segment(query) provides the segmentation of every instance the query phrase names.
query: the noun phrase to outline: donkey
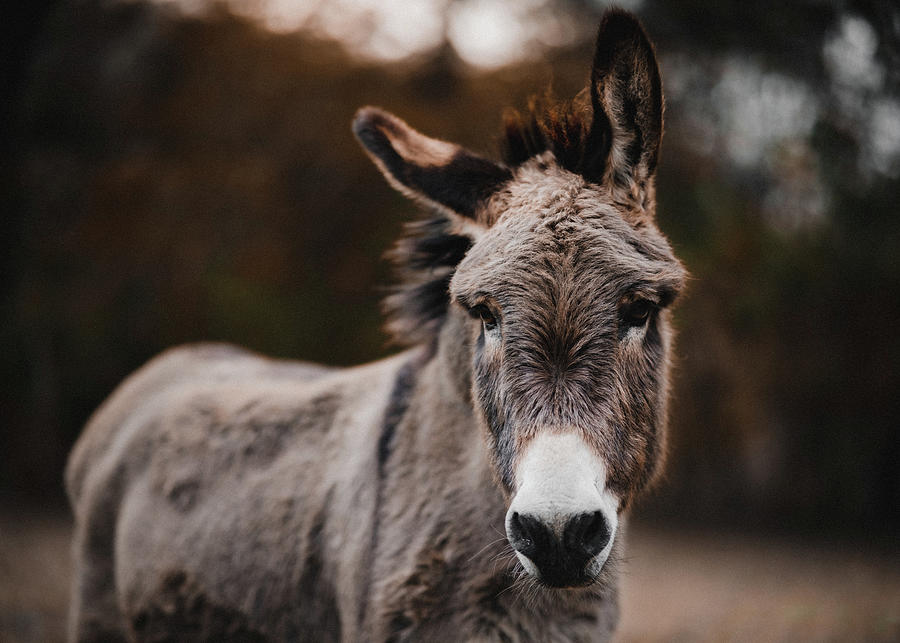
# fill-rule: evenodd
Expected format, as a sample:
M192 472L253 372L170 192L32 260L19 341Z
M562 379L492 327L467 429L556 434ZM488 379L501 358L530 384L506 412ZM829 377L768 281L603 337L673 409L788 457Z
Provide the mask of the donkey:
M670 337L670 307L686 275L654 221L654 179L662 131L663 99L655 52L635 17L611 10L600 25L589 85L571 104L537 105L505 115L503 162L495 162L417 132L397 117L370 106L358 111L352 129L392 186L427 207L428 217L410 227L391 253L403 280L386 301L390 333L408 348L382 361L343 370L269 359L226 345L198 345L171 349L128 378L94 414L71 454L65 480L76 518L75 575L69 628L72 640L529 641L596 641L610 638L618 620L616 561L621 559L625 516L635 497L653 480L664 457Z

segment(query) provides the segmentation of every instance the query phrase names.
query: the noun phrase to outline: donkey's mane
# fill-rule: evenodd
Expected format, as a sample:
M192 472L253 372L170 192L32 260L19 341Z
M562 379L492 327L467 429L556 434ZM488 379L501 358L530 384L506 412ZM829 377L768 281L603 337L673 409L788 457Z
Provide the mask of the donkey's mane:
M405 224L404 234L386 255L392 263L399 282L383 301L383 310L387 319L386 327L395 344L408 346L429 341L435 338L444 320L449 302L449 284L456 267L473 243L468 237L453 233L451 229L452 224L445 213L434 211L431 217Z
M393 265L397 282L383 302L382 308L387 319L386 328L394 344L408 346L433 341L444 321L449 303L448 287L456 267L473 243L468 237L452 232L452 223L445 212L434 208L426 218L406 224L403 235L386 255ZM500 142L501 157L507 166L514 168L547 151L553 152L559 166L576 173L583 173L592 112L584 90L572 101L557 101L548 94L541 98L531 97L524 111L509 109L503 114L503 130Z
M576 174L583 174L586 162L587 142L591 127L592 110L587 96L588 92L584 90L571 101L555 100L549 92L542 99L532 95L525 110L507 109L503 116L503 135L501 141L501 152L503 160L509 167L517 167L533 157L548 151L552 152L560 166Z

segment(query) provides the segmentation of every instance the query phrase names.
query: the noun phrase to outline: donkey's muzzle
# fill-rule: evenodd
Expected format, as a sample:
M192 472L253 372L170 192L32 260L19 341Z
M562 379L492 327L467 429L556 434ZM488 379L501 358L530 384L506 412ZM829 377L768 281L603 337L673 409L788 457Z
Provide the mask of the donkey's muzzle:
M573 587L593 583L592 560L606 549L612 536L612 532L601 510L573 515L560 521L555 525L550 525L532 515L514 512L508 521L507 534L510 543L517 552L532 562L537 569L541 583L555 587Z

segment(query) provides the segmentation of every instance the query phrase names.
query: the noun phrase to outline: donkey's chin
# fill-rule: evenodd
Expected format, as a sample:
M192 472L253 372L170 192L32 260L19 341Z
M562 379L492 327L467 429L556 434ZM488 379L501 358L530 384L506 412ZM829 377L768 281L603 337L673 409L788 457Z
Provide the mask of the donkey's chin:
M603 572L607 561L607 555L602 554L595 557L579 568L574 568L564 565L552 565L539 567L529 558L520 552L515 553L526 574L539 586L550 589L563 590L576 590L590 588L596 588L603 583L606 576Z

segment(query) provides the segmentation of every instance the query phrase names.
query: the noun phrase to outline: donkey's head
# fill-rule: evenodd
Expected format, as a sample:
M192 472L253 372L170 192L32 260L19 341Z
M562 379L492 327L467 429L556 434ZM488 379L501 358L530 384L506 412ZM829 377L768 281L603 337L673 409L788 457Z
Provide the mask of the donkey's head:
M413 227L393 254L406 281L387 302L391 331L400 343L436 342L458 367L457 382L486 438L497 482L507 497L506 534L524 568L539 582L559 588L595 583L613 546L620 514L660 467L664 447L670 331L668 307L682 286L684 271L654 223L654 178L662 130L663 103L660 78L653 49L637 21L626 12L608 12L600 27L589 88L574 105L507 115L504 164L495 163L449 143L428 138L395 117L370 107L358 112L353 130L394 187L431 208L434 217Z

